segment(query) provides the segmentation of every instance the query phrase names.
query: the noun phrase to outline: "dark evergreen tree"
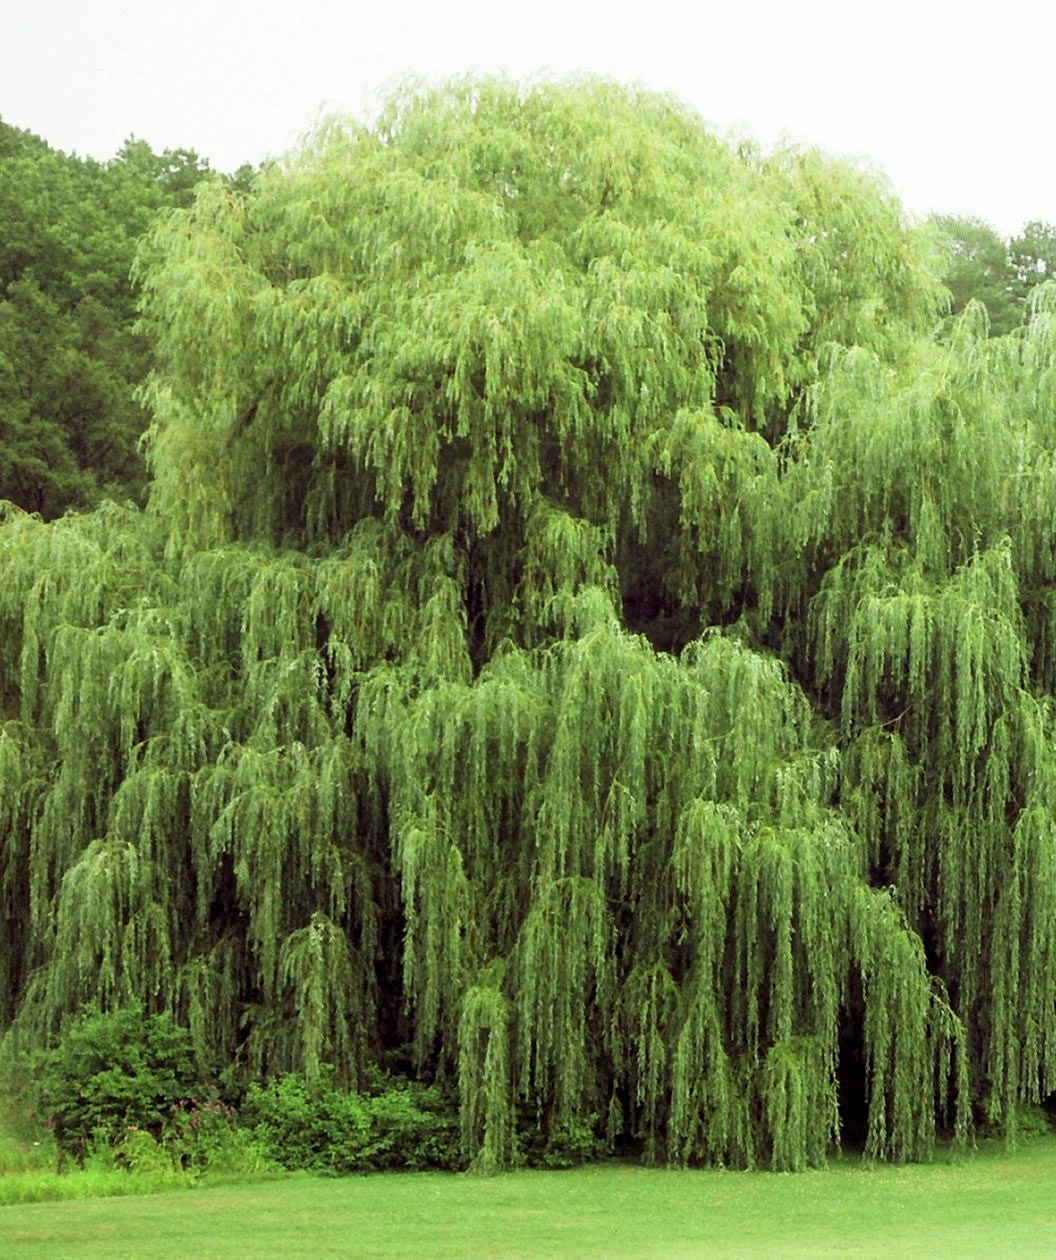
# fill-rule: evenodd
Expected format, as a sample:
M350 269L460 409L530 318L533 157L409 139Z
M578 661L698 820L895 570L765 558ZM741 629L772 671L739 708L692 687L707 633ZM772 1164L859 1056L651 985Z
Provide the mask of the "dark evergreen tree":
M47 518L95 506L103 497L143 501L147 475L138 443L149 418L135 396L150 366L150 340L135 327L137 315L130 274L138 242L158 211L192 204L194 185L209 173L208 163L186 150L156 154L142 141L129 140L114 160L105 164L58 153L37 137L0 121L0 402L0 497Z

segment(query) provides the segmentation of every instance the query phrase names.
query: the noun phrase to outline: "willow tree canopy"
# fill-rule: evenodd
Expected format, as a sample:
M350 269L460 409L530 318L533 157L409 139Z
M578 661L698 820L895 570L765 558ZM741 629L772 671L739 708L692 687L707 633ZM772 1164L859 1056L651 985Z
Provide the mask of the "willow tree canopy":
M940 337L933 250L876 176L811 153L730 149L676 101L599 82L516 85L476 80L397 92L371 127L330 122L241 197L213 182L143 242L138 273L160 363L146 391L153 490L145 517L113 508L47 525L11 510L0 528L0 935L0 1016L14 1046L52 1035L81 1002L141 1000L188 1020L204 1060L259 1076L332 1064L347 1083L392 1055L459 1091L465 1160L485 1169L510 1165L527 1124L556 1142L584 1127L657 1160L798 1168L820 1162L842 1135L884 1159L922 1158L940 1131L964 1139L974 1118L1008 1125L1017 1107L1056 1090L1056 761L1053 724L1056 314L1043 293L1023 334L989 341L972 309Z

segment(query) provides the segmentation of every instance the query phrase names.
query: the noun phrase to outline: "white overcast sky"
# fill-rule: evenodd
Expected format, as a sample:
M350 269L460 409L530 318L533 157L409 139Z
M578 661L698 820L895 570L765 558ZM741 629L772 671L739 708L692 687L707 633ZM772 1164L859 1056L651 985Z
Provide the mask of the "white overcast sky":
M222 171L286 150L323 110L362 113L373 92L406 72L436 78L473 70L503 70L518 78L545 72L592 71L676 93L715 127L771 144L782 138L869 160L883 170L910 211L977 214L1008 235L1032 218L1056 222L1056 72L1056 0L661 0L535 0L506 3L492 0L140 0L0 0L0 118L37 133L57 148L107 160L132 133L157 148L192 147Z

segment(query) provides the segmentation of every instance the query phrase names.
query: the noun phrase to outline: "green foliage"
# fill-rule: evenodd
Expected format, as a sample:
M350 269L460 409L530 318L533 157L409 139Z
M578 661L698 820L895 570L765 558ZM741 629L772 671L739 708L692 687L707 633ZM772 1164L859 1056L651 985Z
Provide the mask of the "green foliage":
M1053 1118L1051 1112L1042 1106L1031 1106L1017 1107L1006 1122L1006 1137L1011 1137L1013 1141L1052 1137L1053 1131Z
M158 1137L164 1129L170 1109L193 1089L196 1073L190 1035L166 1014L146 1015L140 1007L130 1006L106 1014L86 1012L69 1024L55 1048L38 1054L34 1067L34 1083L40 1112L45 1113L63 1152L83 1160L90 1142L115 1144L134 1128Z
M974 300L986 308L989 332L994 336L1005 335L1023 322L1022 292L1017 282L1017 268L1012 256L1010 245L988 224L977 217L935 216L933 222L946 253L943 280L951 295L951 314L958 315Z
M12 1175L56 1168L60 1156L52 1128L45 1127L44 1117L38 1116L26 1078L17 1081L6 1075L0 1090L0 1178Z
M135 326L136 312L130 273L137 242L157 213L191 202L195 185L210 174L208 163L186 149L155 154L143 141L130 139L111 162L103 164L55 152L37 137L0 121L0 220L5 226L0 248L0 496L51 520L71 509L89 509L103 498L143 500L147 475L137 443L149 419L134 395L150 364L150 342Z
M1017 295L1025 305L1029 302L1030 295L1037 286L1056 279L1056 226L1050 223L1035 220L1027 223L1020 234L1009 241L1009 259L1014 272Z
M1056 279L1056 226L1036 220L1026 224L1019 235L1005 241L982 219L951 216L935 216L932 221L946 252L943 280L952 298L951 313L960 314L974 300L986 308L988 331L991 336L1002 336L1023 325L1030 319L1032 295L1039 286Z
M159 1146L177 1170L202 1175L254 1175L268 1170L271 1166L254 1141L248 1129L240 1125L235 1109L224 1101L217 1086L199 1087L197 1097L179 1099L172 1105L160 1141L140 1130L128 1131L116 1149L118 1161L135 1171L143 1158L150 1160L154 1156L143 1140L148 1137Z
M112 1146L101 1139L84 1161L84 1167L89 1171L97 1171L105 1174L114 1165L127 1170L130 1174L147 1177L163 1186L179 1184L179 1166L170 1149L151 1133L130 1125Z
M448 1168L454 1166L456 1121L451 1102L438 1088L378 1080L372 1093L355 1093L340 1089L329 1072L310 1077L289 1073L264 1086L251 1085L242 1115L266 1157L284 1167L334 1175L396 1169Z
M582 1116L575 1116L557 1124L549 1126L538 1121L522 1125L518 1133L519 1162L542 1169L566 1169L598 1159L610 1152L600 1131L602 1127L597 1112Z
M189 549L236 539L337 539L363 517L480 540L519 531L543 499L599 527L613 528L626 512L640 536L649 520L641 459L652 437L665 431L674 408L738 412L741 422L779 433L797 390L811 382L824 345L849 338L889 354L935 310L924 239L906 230L895 202L867 175L795 153L769 166L738 159L677 102L600 82L537 85L525 93L500 80L399 91L372 131L333 122L285 165L263 173L254 198L233 198L218 184L205 186L193 211L168 218L153 234L142 275L148 324L156 332L160 361L150 385L155 502ZM836 259L863 272L817 298L817 274ZM805 249L821 255L831 239L834 255L800 262Z
M146 513L109 506L48 524L8 506L0 523L0 1010L9 1057L55 1038L85 1001L115 1013L134 1000L179 1014L200 1065L245 1088L256 1140L283 1164L329 1170L455 1163L483 1172L634 1147L651 1163L816 1167L849 1135L871 1160L926 1159L941 1133L965 1143L973 1114L996 1128L1056 1089L1056 798L1055 287L1038 286L1023 331L991 338L978 304L943 324L934 235L910 225L878 176L813 153L731 150L674 100L593 80L528 85L476 80L398 89L371 127L333 121L247 189L212 180L155 223L136 264L156 365L144 389L153 485ZM397 1058L415 1086L373 1089L375 1066ZM180 1160L212 1159L210 1144L179 1120ZM237 1140L209 1113L220 1149Z

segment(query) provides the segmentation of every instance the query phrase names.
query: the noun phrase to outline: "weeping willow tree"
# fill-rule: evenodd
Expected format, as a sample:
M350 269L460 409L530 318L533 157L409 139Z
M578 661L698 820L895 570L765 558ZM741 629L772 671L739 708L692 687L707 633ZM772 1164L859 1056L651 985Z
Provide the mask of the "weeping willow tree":
M242 196L211 182L142 243L138 276L159 363L146 389L153 488L146 514L104 509L48 524L9 508L0 525L0 1015L9 1051L51 1038L83 1002L168 1009L191 1027L204 1066L238 1065L249 1078L331 1067L351 1087L382 1060L457 1089L466 1164L496 1170L513 1164L528 1130L556 1148L572 1131L635 1147L650 1161L802 1169L850 1139L884 1160L922 1159L940 1134L964 1141L974 1122L1011 1128L1017 1107L1056 1091L1056 544L1056 303L1040 290L1029 327L993 340L972 308L943 331L934 249L875 175L808 152L731 149L674 100L597 81L529 85L475 80L396 91L372 125L328 122Z

